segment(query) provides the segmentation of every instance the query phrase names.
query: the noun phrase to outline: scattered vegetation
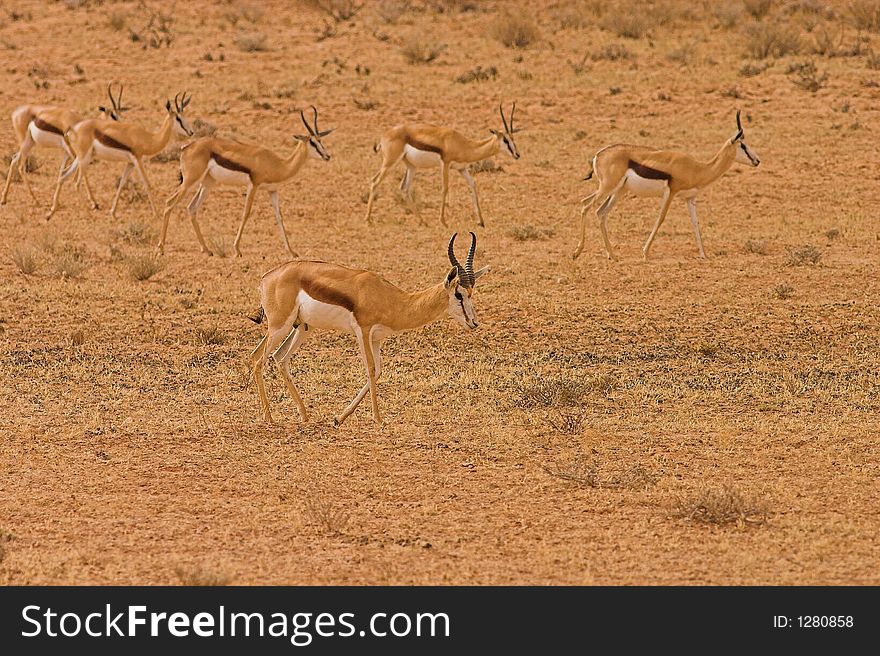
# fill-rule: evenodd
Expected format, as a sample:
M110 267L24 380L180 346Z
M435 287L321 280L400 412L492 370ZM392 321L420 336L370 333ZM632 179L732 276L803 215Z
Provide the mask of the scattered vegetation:
M358 3L353 0L308 0L308 4L321 11L330 17L336 22L344 22L352 19L360 12L364 5L364 2Z
M304 509L304 516L308 522L314 525L327 535L336 536L343 534L350 521L350 514L342 503L338 506L332 502L314 495L306 498Z
M732 2L714 3L712 12L720 27L724 29L731 29L737 25L742 19L742 11L741 7Z
M207 240L209 248L213 254L219 257L224 258L228 257L229 253L229 244L226 238L221 236L210 236Z
M377 9L377 13L381 21L386 24L396 24L411 8L411 0L382 0L378 4Z
M744 32L746 45L746 53L755 60L762 60L772 56L777 57L800 53L803 47L800 35L792 25L785 23L758 22L747 25Z
M493 80L498 76L498 69L494 66L490 66L485 69L479 65L474 68L461 74L455 78L455 82L463 84L482 81Z
M719 487L709 486L677 495L673 501L672 513L674 517L698 523L723 526L734 524L740 527L763 524L767 519L768 513L766 505L763 501L745 494L739 490L729 485L724 485Z
M37 249L29 244L18 244L12 248L12 259L19 270L26 275L31 275L37 270Z
M201 566L186 566L180 565L175 568L175 572L179 579L181 584L185 586L225 586L229 584L231 580L231 576L225 573L211 570Z
M803 62L790 65L787 72L791 77L791 81L801 89L814 93L827 85L828 75L827 71L819 71L816 66L813 60Z
M472 174L489 173L499 173L504 171L503 166L499 165L492 159L486 159L473 163L468 167Z
M86 252L84 248L75 245L65 244L55 252L54 263L55 273L64 279L76 279L81 278L87 267L86 256Z
M769 68L769 64L765 63L759 63L747 62L741 66L739 70L739 76L748 78L753 77L761 74Z
M612 11L605 15L600 24L602 28L612 32L618 36L631 39L640 39L647 34L650 23L649 17L641 11Z
M577 405L587 394L595 392L604 395L609 394L617 384L617 379L607 373L587 379L579 379L563 377L545 377L536 381L526 382L518 382L513 401L514 406L525 409L543 407L561 407Z
M155 256L139 255L129 258L127 265L128 272L132 279L139 281L144 281L151 278L162 270L164 266L161 260Z
M554 230L550 228L539 228L530 224L518 224L511 227L508 233L511 237L517 241L530 241L546 239L554 235Z
M129 37L132 42L141 43L143 49L153 48L170 47L174 40L174 34L172 30L173 18L173 13L166 13L156 12L148 8L145 2L141 0L138 5L139 10L149 15L149 19L142 29L136 31L129 26Z
M785 300L793 296L795 289L792 285L781 283L774 286L771 291L774 297L781 300Z
M155 233L149 224L139 219L132 219L126 223L124 227L119 232L119 238L128 243L136 245L143 245L153 241L155 237Z
M544 471L550 475L568 482L584 487L611 489L643 489L655 485L660 478L656 473L647 469L640 464L627 465L617 468L606 468L597 457L588 457L580 453L569 460L543 467Z
M218 345L222 345L226 343L226 335L218 326L214 325L214 326L198 328L195 334L197 344L205 346Z
M772 6L772 0L743 0L743 6L746 12L755 19L760 20L764 18L769 12Z
M402 51L405 60L410 64L425 64L434 61L446 49L446 45L433 42L427 40L423 37L415 36L403 46Z
M698 345L696 350L699 355L706 358L713 358L717 355L719 351L719 346L715 343L707 342L703 342Z
M507 12L499 16L492 25L491 32L494 37L509 48L524 48L536 41L541 37L537 26L532 18L525 14Z
M813 245L806 245L801 247L790 249L788 255L787 264L791 266L816 265L820 260L822 255L822 250Z
M745 252L764 256L768 254L768 240L764 239L747 239L744 244Z
M261 32L256 32L252 33L239 33L234 40L235 44L241 51L250 53L255 52L265 52L269 50L268 41L266 34Z
M634 59L634 55L625 45L617 43L610 43L603 47L590 53L590 59L593 61L626 61Z
M852 0L849 4L849 11L853 25L858 29L872 32L876 32L880 31L880 0Z

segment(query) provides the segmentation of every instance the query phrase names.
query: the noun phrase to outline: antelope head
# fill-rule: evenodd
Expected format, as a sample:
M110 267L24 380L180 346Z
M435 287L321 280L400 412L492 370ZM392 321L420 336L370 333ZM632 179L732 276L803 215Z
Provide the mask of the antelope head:
M123 112L130 108L124 107L121 102L123 87L120 83L118 95L114 98L112 83L107 86L108 87L107 91L110 102L110 109L102 105L98 107L98 108L104 118L108 118L115 121L119 121Z
M191 93L188 97L186 92L175 94L173 106L170 100L166 101L166 109L173 120L174 132L181 137L192 137L194 132L189 122L184 115L185 110L192 98Z
M460 264L454 252L454 244L457 234L453 235L448 244L448 256L452 267L446 277L444 284L448 297L448 315L469 329L476 329L478 325L472 300L472 296L476 280L491 269L487 266L475 271L473 269L473 260L476 248L476 235L471 231L471 243L465 265Z
M502 149L514 159L519 159L520 155L515 143L513 135L522 128L514 128L514 118L516 103L514 102L510 112L509 121L505 116L503 110L503 106L499 104L499 110L503 124L504 130L500 131L490 128L490 132L498 138Z
M324 131L319 130L317 123L318 115L317 109L313 106L311 106L313 114L312 124L310 125L301 109L300 113L302 121L307 130L308 135L294 135L294 139L303 143L309 150L309 155L327 162L331 157L322 143L322 138L333 131L335 127Z
M744 132L741 123L741 110L737 110L736 117L737 131L734 136L730 139L730 143L736 148L735 155L736 153L735 161L739 163L751 166L756 167L760 164L760 160L758 156L747 144L744 138Z

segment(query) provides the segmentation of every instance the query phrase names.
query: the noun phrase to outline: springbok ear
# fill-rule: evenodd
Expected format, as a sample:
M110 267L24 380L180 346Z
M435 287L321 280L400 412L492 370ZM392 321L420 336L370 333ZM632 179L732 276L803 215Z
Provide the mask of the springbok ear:
M102 105L98 107L98 110L101 112L109 115L111 113Z
M455 287L458 283L458 271L457 267L453 266L450 270L445 278L444 285L447 290Z
M501 136L502 133L499 131L495 129L491 129L490 127L489 132L496 136Z
M307 142L311 139L310 138L309 136L299 135L293 135L293 138L299 141L303 142Z
M474 272L474 281L478 280L481 276L485 274L490 272L491 270L490 266L487 265Z

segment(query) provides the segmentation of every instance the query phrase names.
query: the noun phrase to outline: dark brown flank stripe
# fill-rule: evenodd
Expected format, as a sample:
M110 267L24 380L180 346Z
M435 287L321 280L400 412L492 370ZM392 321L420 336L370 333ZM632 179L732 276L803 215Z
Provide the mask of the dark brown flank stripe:
M99 131L95 131L95 138L102 144L107 147L131 152L130 147L118 141L112 137Z
M230 170L242 172L249 176L251 172L248 168L224 157L212 151L211 156L219 166Z
M443 152L441 148L426 143L412 138L407 136L406 143L414 148L419 150L433 152L438 154L442 156Z
M351 313L354 309L354 304L351 298L339 291L318 283L312 280L304 279L301 282L302 289L310 296L316 300L322 302L343 307Z
M39 129L47 132L51 132L59 135L63 135L63 131L55 126L39 118L34 118L33 122L35 126Z
M640 164L633 160L629 160L628 166L638 175L643 178L659 180L670 180L672 176L668 173Z

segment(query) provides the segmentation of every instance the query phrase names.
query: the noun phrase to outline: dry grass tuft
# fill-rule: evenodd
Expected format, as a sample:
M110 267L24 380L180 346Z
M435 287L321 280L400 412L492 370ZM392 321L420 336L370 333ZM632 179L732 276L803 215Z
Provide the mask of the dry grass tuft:
M540 32L534 20L526 14L510 13L503 13L492 23L491 30L492 36L509 48L525 48L540 38Z
M737 25L742 20L742 9L734 3L726 2L714 3L712 14L717 21L719 26L724 29L731 29Z
M81 278L87 267L86 256L86 252L84 248L75 245L65 244L55 252L54 263L54 268L57 275L64 279L77 279Z
M761 22L747 25L744 31L746 50L747 54L754 59L761 60L771 57L782 57L788 55L797 54L801 52L803 45L799 34L794 27L786 23L777 23Z
M544 471L552 476L582 487L609 489L645 489L656 484L659 479L659 475L640 464L626 464L610 467L604 462L600 462L599 457L588 457L580 453L568 460L556 463L552 466L543 466Z
M155 238L155 233L152 227L146 222L139 219L133 219L128 221L125 225L119 232L119 238L128 243L136 245L143 245L153 241Z
M21 273L27 275L31 275L37 270L37 249L30 244L19 244L13 247L11 256L13 261Z
M744 250L749 253L760 255L767 255L769 243L767 239L747 239L744 244Z
M517 381L513 395L513 405L522 409L545 407L563 407L576 405L588 394L592 392L606 395L612 391L617 384L617 380L613 375L603 374L590 379L580 379L557 376L541 378L536 381L526 382Z
M611 43L600 49L592 51L589 58L593 61L628 61L634 59L634 55L625 45L617 43Z
M221 345L225 344L227 340L227 336L217 325L196 329L195 336L197 344L206 346L217 345Z
M785 300L791 298L795 292L795 288L793 286L786 284L777 284L772 288L771 292L774 297L780 300Z
M164 268L164 264L162 260L154 256L144 255L139 255L129 258L127 265L128 272L131 278L137 281L144 281L148 280L158 273Z
M411 7L411 0L382 0L378 3L377 10L377 14L382 22L386 24L396 24L404 15L410 11Z
M352 0L308 0L308 4L328 15L336 22L342 22L350 20L356 16L364 6L363 2L359 3Z
M499 173L504 172L504 167L498 164L492 159L486 159L474 163L469 166L469 170L473 175L484 173Z
M485 69L479 65L474 68L461 74L455 78L455 82L464 84L469 83L483 81L494 80L498 74L498 69L494 66L490 66Z
M767 505L761 500L746 494L728 484L720 487L710 486L680 494L674 498L672 508L673 517L704 524L724 526L734 524L742 528L748 525L757 526L766 522L768 515Z
M233 578L229 574L209 569L203 566L195 566L179 565L175 568L175 572L179 579L181 584L185 586L227 586Z
M303 511L305 519L324 533L331 536L342 535L347 528L351 518L350 514L344 505L338 505L333 502L318 496L312 495L306 499Z
M703 357L708 358L713 358L719 353L719 347L716 343L704 342L697 345L697 353Z
M747 62L740 67L738 74L742 77L750 78L761 74L769 68L769 64L765 63L757 63Z
M772 0L743 0L743 8L752 17L759 20L764 18L770 11L772 7Z
M816 265L820 260L822 256L822 250L813 245L806 245L801 247L790 249L788 253L787 264L791 266Z
M648 17L640 11L614 11L607 14L600 22L601 27L612 32L618 36L631 39L640 39L647 34L651 23Z
M530 224L518 224L511 227L508 233L511 237L517 241L527 241L544 240L554 235L554 230L550 228L539 228Z
M854 0L849 3L848 8L853 25L858 29L872 32L876 32L880 31L880 0Z
M787 71L793 84L804 90L814 93L827 85L828 75L827 71L820 72L812 60L809 60L798 64L792 64Z
M78 329L70 333L69 340L70 344L74 347L78 347L82 346L85 342L85 334L83 330Z
M424 64L432 62L446 49L446 45L432 42L427 40L423 37L415 36L408 42L403 47L401 51L406 61L410 64Z
M236 36L234 41L239 50L250 53L255 52L265 52L269 50L268 41L266 34L261 32L256 32L252 33L241 33Z

